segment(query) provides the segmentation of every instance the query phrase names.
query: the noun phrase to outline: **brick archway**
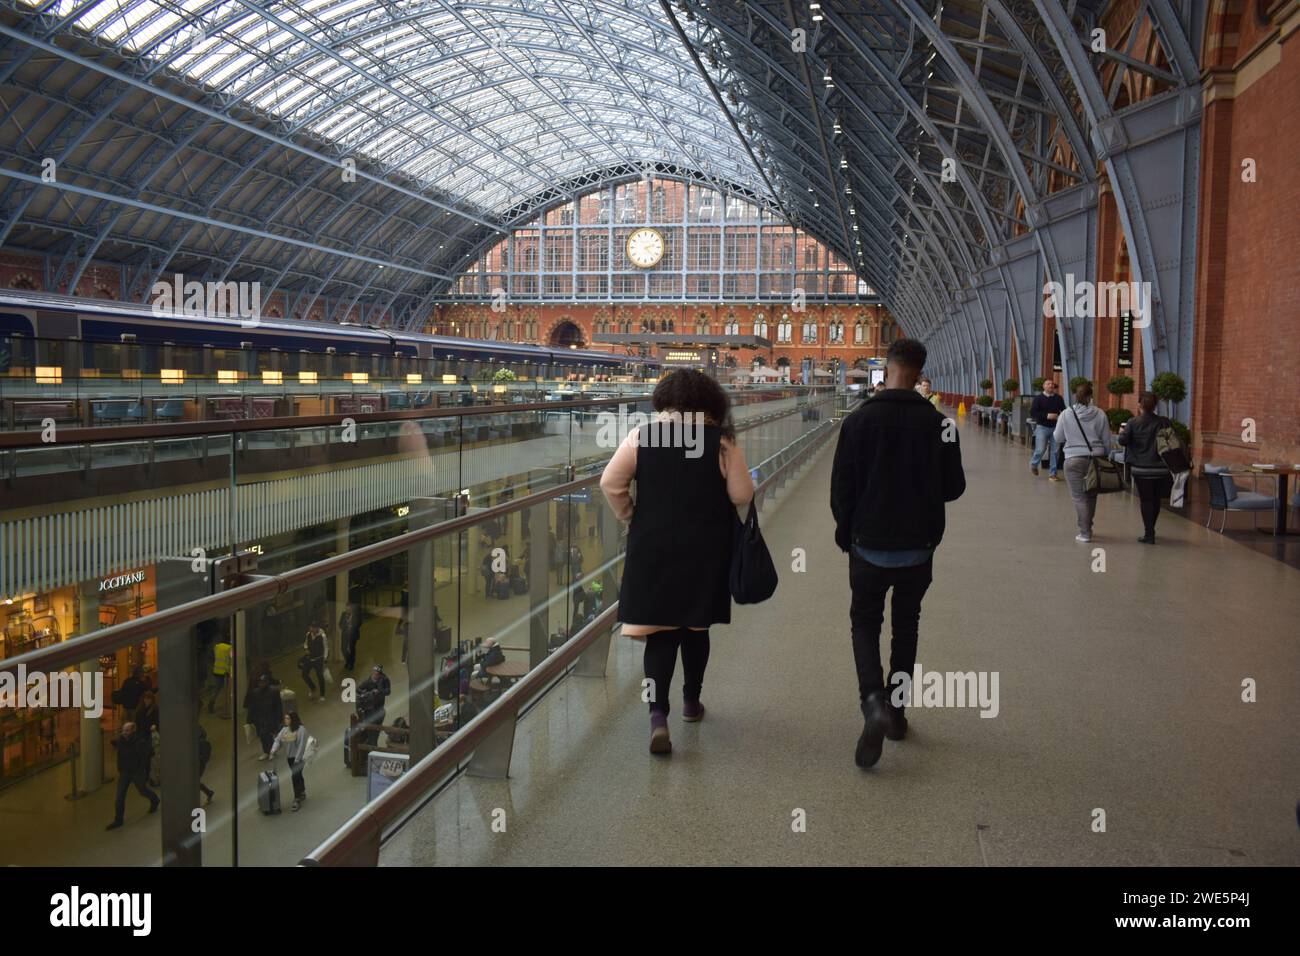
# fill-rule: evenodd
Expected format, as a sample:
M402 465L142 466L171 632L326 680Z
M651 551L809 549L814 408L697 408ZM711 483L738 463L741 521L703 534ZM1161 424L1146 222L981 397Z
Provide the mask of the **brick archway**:
M547 343L550 347L559 348L566 348L572 345L584 349L587 345L586 335L580 325L570 317L564 316L551 325L547 334Z

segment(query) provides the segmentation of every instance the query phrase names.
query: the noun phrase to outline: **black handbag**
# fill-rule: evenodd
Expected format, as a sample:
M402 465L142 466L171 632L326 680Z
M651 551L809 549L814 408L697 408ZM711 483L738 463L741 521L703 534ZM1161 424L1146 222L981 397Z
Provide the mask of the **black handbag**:
M751 502L748 517L742 522L737 518L730 573L730 591L735 602L741 604L755 604L769 599L774 593L778 584L778 578L774 563L759 528L756 503Z

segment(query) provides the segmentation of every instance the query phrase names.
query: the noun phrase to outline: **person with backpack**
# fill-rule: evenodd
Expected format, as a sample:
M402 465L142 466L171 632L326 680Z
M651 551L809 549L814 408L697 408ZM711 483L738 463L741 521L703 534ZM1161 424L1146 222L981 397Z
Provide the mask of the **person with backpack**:
M618 607L623 635L645 641L644 664L649 700L651 754L670 754L672 749L668 726L670 688L679 651L684 671L683 721L699 722L706 713L700 697L710 652L709 627L731 621L730 571L739 509L750 505L756 489L730 417L730 398L714 378L694 369L677 369L661 379L651 395L656 420L632 430L605 467L599 486L618 519L629 523L626 554ZM581 575L581 551L573 547L574 583ZM635 502L630 488L635 480Z
M1076 389L1073 405L1058 417L1053 437L1064 449L1066 479L1075 508L1078 530L1075 540L1084 544L1091 541L1098 494L1097 489L1088 490L1087 481L1092 465L1091 459L1108 457L1111 438L1107 416L1092 404L1093 389L1090 383L1085 382Z
M902 741L906 733L907 684L915 668L922 601L932 582L934 552L941 542L946 524L946 503L957 500L967 487L955 426L914 389L928 356L924 344L912 339L896 339L887 350L885 389L844 418L833 460L830 503L835 522L834 543L849 555L851 641L864 724L853 755L857 766L867 770L880 760L884 739ZM886 596L890 601L892 633L888 679L882 669L880 639Z
M300 662L300 669L304 680L308 688L308 700L314 700L316 689L313 674L319 681L319 699L324 702L326 689L325 674L325 666L327 650L327 635L319 622L314 622L307 631L304 646L305 653Z
M1160 430L1173 427L1168 419L1156 413L1157 398L1152 392L1146 391L1139 396L1140 414L1121 425L1117 440L1126 450L1126 459L1138 493L1144 533L1137 541L1147 544L1155 544L1155 528L1160 509L1161 499L1168 496L1172 487L1171 471L1159 453L1157 438Z

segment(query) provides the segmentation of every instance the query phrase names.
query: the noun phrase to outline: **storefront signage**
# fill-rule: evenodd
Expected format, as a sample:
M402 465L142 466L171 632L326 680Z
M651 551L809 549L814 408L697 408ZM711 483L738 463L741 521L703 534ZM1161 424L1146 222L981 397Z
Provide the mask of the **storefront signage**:
M374 751L368 754L367 767L367 802L372 801L399 779L405 772L409 764L409 755Z
M124 574L104 579L99 582L98 589L99 593L115 591L121 588L145 582L146 570L139 570Z

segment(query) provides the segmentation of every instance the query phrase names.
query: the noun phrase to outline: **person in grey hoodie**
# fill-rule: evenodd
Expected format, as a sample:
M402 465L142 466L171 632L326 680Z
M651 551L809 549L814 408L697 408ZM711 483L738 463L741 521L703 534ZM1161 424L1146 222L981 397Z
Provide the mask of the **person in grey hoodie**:
M283 716L283 725L272 744L270 753L272 760L281 747L285 749L289 764L294 794L292 810L297 812L306 798L305 780L303 774L306 762L314 756L315 742L302 724L297 711L290 711Z
M1084 490L1091 457L1108 457L1111 438L1107 416L1091 404L1092 386L1085 382L1075 392L1073 405L1057 418L1054 433L1055 442L1063 446L1065 459L1065 476L1076 510L1078 529L1075 541L1088 542L1092 541L1092 527L1096 508L1097 492Z

